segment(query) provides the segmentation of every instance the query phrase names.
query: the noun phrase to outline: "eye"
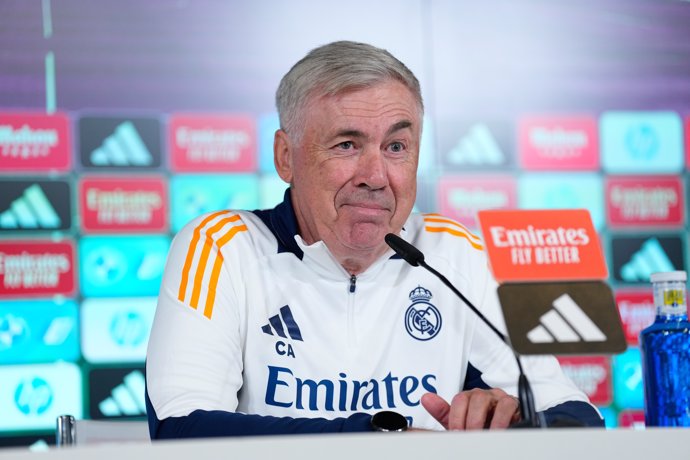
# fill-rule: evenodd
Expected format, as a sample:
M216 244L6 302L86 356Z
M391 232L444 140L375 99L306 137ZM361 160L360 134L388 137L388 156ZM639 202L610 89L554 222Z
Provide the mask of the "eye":
M389 151L393 152L394 153L399 153L405 150L405 147L403 143L399 142L394 142L389 145Z
M354 148L354 143L351 141L345 141L335 145L340 149L345 150L349 150L353 148Z

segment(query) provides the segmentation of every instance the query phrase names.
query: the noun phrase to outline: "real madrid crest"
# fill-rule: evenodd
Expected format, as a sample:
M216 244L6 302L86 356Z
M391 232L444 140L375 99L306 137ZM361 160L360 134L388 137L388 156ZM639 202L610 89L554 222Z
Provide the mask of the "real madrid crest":
M408 308L405 314L405 326L408 333L417 340L426 341L431 339L438 335L442 325L442 319L439 310L432 304L428 301L432 298L432 293L423 287L419 286L409 293L409 298L413 302Z

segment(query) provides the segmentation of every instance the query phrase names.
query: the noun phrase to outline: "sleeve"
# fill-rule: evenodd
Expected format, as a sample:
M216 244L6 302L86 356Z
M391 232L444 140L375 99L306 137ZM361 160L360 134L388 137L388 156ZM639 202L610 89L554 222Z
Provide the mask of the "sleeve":
M604 423L596 408L590 403L586 395L575 386L562 371L558 362L553 355L521 356L521 363L534 393L536 410L543 413L543 417L549 426L560 426L579 425L603 427ZM482 388L500 388L513 396L517 396L518 367L513 351L500 340L481 320L477 319L473 333L467 373L463 389ZM476 266L485 266L486 270L478 270L475 280L476 294L473 301L477 302L476 306L497 329L506 335L506 330L497 293L497 284L490 272L485 258L481 252L482 257L477 257Z
M198 437L258 434L305 433L336 431L368 431L370 415L360 414L337 420L284 418L238 413L238 393L243 383L242 323L238 299L243 293L237 289L223 259L225 253L221 249L233 245L249 244L247 228L236 213L220 212L200 218L186 226L175 238L168 256L147 352L146 394L150 434L152 438Z

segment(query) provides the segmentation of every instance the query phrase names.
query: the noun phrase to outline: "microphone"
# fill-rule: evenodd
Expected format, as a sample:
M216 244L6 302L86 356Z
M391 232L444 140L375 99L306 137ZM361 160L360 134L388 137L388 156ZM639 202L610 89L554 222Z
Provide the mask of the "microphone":
M519 372L518 385L518 394L520 410L523 417L522 421L511 426L513 427L538 427L542 426L536 412L533 393L528 380L523 370L519 356L513 349L506 337L443 275L430 266L425 262L423 253L417 248L400 237L392 233L388 233L384 238L386 243L401 257L409 264L416 267L421 266L433 274L458 296L513 352L515 357Z

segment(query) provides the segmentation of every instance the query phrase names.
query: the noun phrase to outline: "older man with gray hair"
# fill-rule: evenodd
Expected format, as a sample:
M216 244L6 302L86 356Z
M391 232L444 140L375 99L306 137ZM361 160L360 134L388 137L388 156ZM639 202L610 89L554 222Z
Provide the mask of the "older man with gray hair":
M411 214L416 195L416 176L424 108L419 83L410 70L387 51L365 44L342 41L315 48L283 77L275 97L282 127L274 135L274 161L279 176L290 185L281 204L272 210L214 212L193 220L176 237L169 256L150 340L147 361L147 399L151 437L165 438L354 431L379 431L504 428L521 420L516 394L517 370L512 352L436 278L403 262L384 242L384 235L394 233L423 250L429 263L444 273L494 324L503 325L494 280L488 270L482 240L457 222L438 215ZM567 416L592 427L604 424L583 393L564 376L554 357L529 357L522 361L533 386L537 407L545 420Z

